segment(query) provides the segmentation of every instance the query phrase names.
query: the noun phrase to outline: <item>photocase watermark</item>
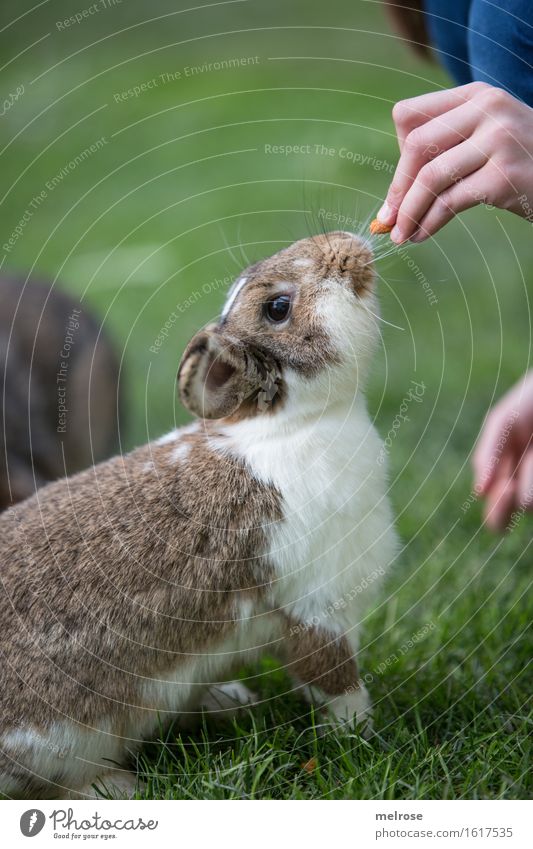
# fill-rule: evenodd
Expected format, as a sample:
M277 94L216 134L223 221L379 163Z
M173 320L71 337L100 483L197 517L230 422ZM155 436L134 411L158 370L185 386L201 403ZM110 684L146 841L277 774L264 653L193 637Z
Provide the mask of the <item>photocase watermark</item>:
M338 158L359 166L368 167L375 171L384 171L390 174L394 173L395 167L393 163L383 159L378 159L375 155L367 154L345 147L328 146L321 143L281 144L264 143L264 151L265 155L287 156L299 155L308 156L312 155L331 158Z
M27 226L37 211L43 204L49 196L65 178L70 173L81 164L107 144L108 140L104 137L100 137L63 166L55 175L46 182L44 187L32 197L19 221L7 240L2 246L5 253L10 253L16 245L23 234Z
M382 444L377 460L378 464L382 465L389 454L392 445L402 424L410 420L407 413L412 403L421 403L426 390L425 384L411 379L411 384L406 394L403 398L398 411L393 420L390 428Z
M435 629L436 625L434 621L429 621L422 626L405 641L401 645L397 651L392 653L386 658L375 666L373 670L362 675L361 682L368 684L373 683L376 677L381 676L397 663L416 645ZM355 692L358 688L355 683L345 690L346 694Z
M308 619L297 623L292 626L289 631L289 636L295 636L316 628L320 627L324 621L337 612L344 609L361 594L366 590L381 577L385 575L385 569L379 566L368 575L362 578L360 582L350 590L345 593L338 599L330 603L322 609L319 613Z
M62 349L59 354L60 360L59 369L56 375L57 407L58 417L58 423L56 429L57 433L66 433L68 408L67 403L67 386L66 386L71 353L75 340L75 332L79 329L80 325L79 319L81 315L81 310L73 308L71 315L68 317Z
M516 529L520 523L524 515L528 511L530 511L533 503L533 485L531 485L526 492L523 498L521 507L517 510L512 512L508 523L505 528L506 532L510 533Z
M201 289L193 290L188 297L177 303L174 309L168 316L165 322L161 327L157 335L149 349L150 353L158 354L168 337L173 327L181 315L185 314L190 307L194 306L201 298L221 288L225 288L233 282L233 277L228 275L222 278L216 278L203 284Z
M148 92L166 85L204 74L245 67L260 64L260 56L246 56L232 57L204 63L197 65L189 65L179 69L164 72L147 80L141 82L125 90L113 93L113 100L117 103L125 102L131 99L135 99Z
M73 26L80 24L87 19L99 13L121 5L123 0L98 0L94 4L76 12L73 16L55 22L56 30L63 31Z
M117 832L147 831L155 831L158 827L160 821L152 819L145 820L142 816L122 817L114 820L95 811L88 816L84 813L80 815L75 814L73 808L63 809L55 809L47 816L39 809L32 808L24 812L20 819L20 830L25 837L33 837L41 832L48 819L54 833L54 838L85 841L88 838L98 838L106 840L118 837Z
M527 507L524 505L518 510L513 512L508 523L505 528L506 532L510 533L517 528L526 511ZM530 489L529 494L529 499L531 499L533 493Z
M517 197L520 204L523 214L523 216L529 223L533 223L533 208L531 205L527 195L523 194Z
M467 498L460 507L463 514L469 510L472 504L476 502L483 489L484 485L490 478L495 467L499 461L503 450L507 442L515 422L519 415L519 410L512 410L505 425L500 432L495 448L483 470L479 480L472 489Z
M52 742L49 736L42 736L36 732L34 728L23 719L3 710L1 714L2 722L3 727L8 729L7 733L15 729L24 731L27 742L31 745L39 746L51 753L61 760L65 759L69 752L68 748L60 746Z
M4 99L0 113L0 116L3 116L9 111L25 92L25 88L23 84L17 86L14 93L9 93L7 98Z
M405 248L401 248L398 252L398 256L404 261L409 269L413 274L420 285L421 285L429 304L432 306L438 303L438 299L430 285L425 275L414 261Z
M40 809L30 809L23 813L20 818L20 829L22 834L27 837L33 837L40 833L46 822L46 816Z
M48 195L47 190L40 190L42 191L33 196L16 226L13 230L8 240L2 246L5 253L10 253L23 233L27 225L31 220L36 211L42 204Z
M318 211L318 218L328 223L340 228L346 228L356 232L362 226L363 222L359 221L358 219L328 210L321 208Z
M145 821L141 816L114 820L109 819L96 812L90 816L79 819L75 818L73 807L66 809L56 809L49 815L54 831L61 829L68 832L71 837L77 836L73 832L103 832L148 830L152 831L158 828L159 821L151 819Z
M487 201L486 194L477 189L468 186L458 167L455 167L446 169L446 173L450 181L456 184L463 183L466 191L475 202L482 204L489 210L494 209L494 205ZM435 143L430 143L424 150L424 154L428 155L432 160L447 150Z
M44 185L48 191L53 191L65 178L70 173L94 154L104 147L108 142L107 137L100 137L71 160L67 163L49 180Z

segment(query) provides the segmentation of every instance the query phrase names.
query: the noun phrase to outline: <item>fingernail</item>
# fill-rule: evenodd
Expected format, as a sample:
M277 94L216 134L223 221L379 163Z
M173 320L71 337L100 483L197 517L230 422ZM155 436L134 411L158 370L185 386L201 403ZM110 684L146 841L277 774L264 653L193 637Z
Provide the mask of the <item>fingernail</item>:
M392 230L390 236L390 237L392 241L399 244L404 241L404 237L400 230L396 225Z
M427 238L427 235L423 232L421 230L417 230L410 238L411 243L418 243L422 241Z
M378 212L376 216L379 221L385 224L391 223L394 217L394 211L386 201Z

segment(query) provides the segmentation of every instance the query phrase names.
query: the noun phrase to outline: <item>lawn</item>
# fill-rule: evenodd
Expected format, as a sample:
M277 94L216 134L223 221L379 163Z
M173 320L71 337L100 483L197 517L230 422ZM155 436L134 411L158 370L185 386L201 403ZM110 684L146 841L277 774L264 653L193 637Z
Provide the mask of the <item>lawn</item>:
M3 269L34 270L56 280L101 316L122 355L125 404L122 438L124 451L187 420L175 397L175 376L182 350L195 329L218 314L229 282L244 265L327 223L349 218L348 229L362 229L384 195L398 154L390 114L395 100L447 85L446 77L435 65L419 63L389 31L378 4L367 0L331 0L327 4L250 0L210 4L196 10L184 3L109 0L78 22L65 20L90 4L47 1L25 15L33 3L9 0L1 5L2 98L11 97L0 123L2 221ZM367 742L350 733L322 734L309 710L290 693L284 672L268 661L241 674L263 700L256 710L225 726L207 724L192 735L167 730L139 756L144 798L522 798L531 796L531 554L531 520L524 516L505 538L494 537L480 526L480 507L471 495L470 454L486 409L529 365L531 340L529 292L533 284L533 241L528 223L496 210L476 209L465 214L430 242L394 253L377 261L384 323L369 394L370 409L385 438L413 381L424 384L424 393L390 441L390 486L403 548L380 601L365 621L360 660L375 704L376 736ZM155 343L172 312L176 317L161 345Z

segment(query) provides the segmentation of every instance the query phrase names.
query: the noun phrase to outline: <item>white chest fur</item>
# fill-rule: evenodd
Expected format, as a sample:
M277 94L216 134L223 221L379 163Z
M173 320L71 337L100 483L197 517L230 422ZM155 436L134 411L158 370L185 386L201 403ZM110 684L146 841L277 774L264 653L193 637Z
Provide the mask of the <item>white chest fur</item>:
M353 631L395 555L396 541L383 466L377 462L381 443L361 401L356 400L351 406L327 407L322 416L292 423L290 413L258 417L234 424L225 429L224 450L243 459L254 476L277 489L282 498L284 520L267 530L269 558L276 569L271 601L303 625L319 625L337 633Z

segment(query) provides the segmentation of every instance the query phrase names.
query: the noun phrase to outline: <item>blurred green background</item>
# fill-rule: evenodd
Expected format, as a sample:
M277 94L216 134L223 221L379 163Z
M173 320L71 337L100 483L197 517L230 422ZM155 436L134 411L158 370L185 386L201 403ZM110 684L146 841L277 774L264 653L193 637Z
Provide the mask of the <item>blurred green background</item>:
M124 449L142 443L187 418L175 397L175 377L182 349L195 330L219 312L228 284L242 266L316 230L322 212L351 217L362 231L384 198L398 154L390 112L395 101L451 84L439 67L418 61L389 29L380 4L371 0L330 0L326 3L239 0L187 8L184 3L126 1L91 4L44 1L30 13L31 4L3 0L0 37L2 98L25 87L1 118L1 197L3 246L27 211L31 213L14 245L0 251L4 269L41 272L80 297L100 316L123 358L126 401L123 428ZM487 704L517 685L520 705L523 664L514 643L524 632L531 524L525 518L503 543L479 529L479 506L461 509L470 492L469 454L488 406L528 367L531 338L529 292L533 279L533 241L529 224L509 214L479 208L463 214L433 240L377 262L384 324L368 399L379 430L385 436L413 379L426 385L423 402L412 406L390 450L391 491L405 548L368 643L386 621L392 647L429 620L440 623L424 645L389 672L387 686L398 676L422 675L419 693L454 681L454 669L463 669L456 694L487 685ZM156 353L150 350L172 313L177 316ZM274 146L310 146L297 152L272 152ZM423 281L432 287L438 302L430 304ZM86 9L80 22L63 22ZM376 663L384 652L373 647Z
M32 216L4 257L3 268L41 271L78 296L101 316L123 356L128 407L123 429L124 447L146 441L186 415L175 403L175 376L183 346L197 328L219 312L228 284L242 266L316 230L321 210L364 222L375 213L386 191L398 153L390 113L394 101L450 84L443 72L412 57L404 43L390 32L379 3L362 1L320 4L242 1L203 5L194 11L162 0L149 6L135 0L84 5L50 1L24 15L30 4L3 3L4 22L19 18L1 32L4 98L24 85L24 92L2 117L1 189L3 245L29 209ZM415 489L438 472L443 494L460 471L489 402L527 367L530 345L529 286L531 277L533 242L528 224L505 213L476 209L448 226L434 241L378 262L383 317L402 331L383 324L383 343L374 371L371 400L380 428L387 430L412 377L426 384L425 402L394 446L402 468L415 447L420 472ZM172 312L177 316L157 354L149 351ZM274 146L304 146L304 152L273 153ZM422 284L426 279L439 300L431 306ZM69 16L86 12L80 23L64 23ZM37 209L31 199L45 193ZM430 506L419 491L424 510Z

